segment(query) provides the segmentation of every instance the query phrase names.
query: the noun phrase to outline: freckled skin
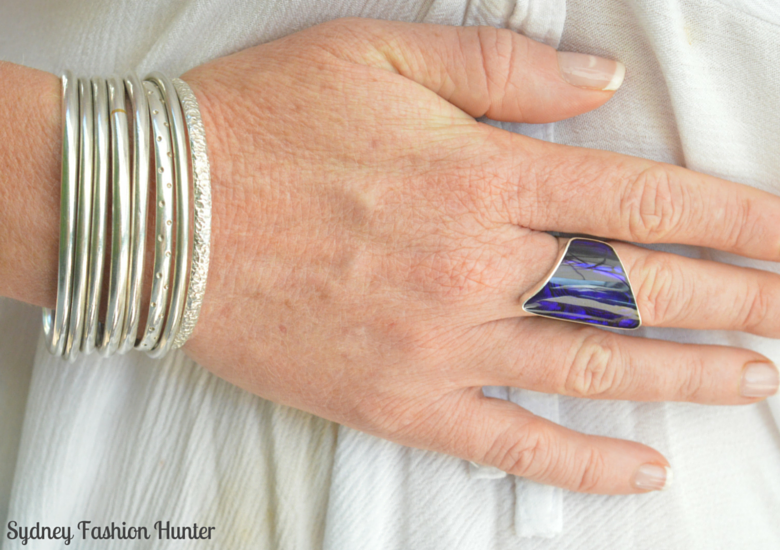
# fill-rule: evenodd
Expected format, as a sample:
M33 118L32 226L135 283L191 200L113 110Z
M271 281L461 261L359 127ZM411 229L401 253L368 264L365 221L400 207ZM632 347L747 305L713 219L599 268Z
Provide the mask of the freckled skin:
M550 332L570 341L540 339L533 332L548 325L522 315L519 298L547 275L558 253L559 241L533 228L544 200L540 182L554 190L577 185L572 171L601 186L595 175L623 169L638 174L650 165L595 152L575 158L571 150L514 136L473 120L486 113L508 120L554 121L601 105L611 94L561 85L553 50L513 35L482 35L481 62L443 78L417 48L451 32L430 26L432 35L416 43L405 35L421 36L413 25L337 21L206 64L184 75L200 100L211 153L214 206L212 266L201 319L185 351L213 372L254 393L404 444L452 453L548 483L590 492L637 493L629 480L640 463L669 464L659 453L638 443L584 436L533 418L521 409L482 398L479 387L491 379L481 374L488 364L514 365L508 384L564 393L593 388L591 368L619 372L612 360L626 355L603 350L612 340L588 339L584 359L576 348L592 329L554 324ZM508 101L506 91L529 95L523 71L537 75L531 90L545 89L544 99ZM542 441L569 449L522 458ZM503 64L507 40L516 41L518 68ZM610 466L610 474L588 471L594 452ZM466 31L452 31L466 46L475 38ZM595 207L574 204L578 220ZM567 361L582 378L565 380ZM721 391L715 400L740 400ZM735 360L729 376L739 376Z
M474 306L500 284L512 258L497 259L499 248L515 257L512 248L528 239L527 233L511 225L487 236L467 189L455 200L444 200L463 185L450 162L451 151L463 151L475 134L488 130L416 84L393 73L331 57L316 49L303 50L301 62L282 66L276 58L288 54L292 44L283 40L257 58L239 55L221 61L222 79L238 78L249 61L263 63L255 72L283 71L266 78L296 82L287 89L268 90L250 106L232 89L213 90L206 66L185 76L202 99L204 114L219 96L219 108L205 115L208 134L217 136L212 155L215 204L213 267L202 318L187 351L234 382L272 399L311 410L313 402L340 403L345 410L357 410L356 395L377 391L376 384L419 377L418 356L446 346L451 348L435 362L453 362L465 352L463 340L479 317ZM264 155L249 154L248 143L233 139L251 127L264 129L253 141ZM229 341L242 358L212 356L214 341ZM457 121L454 125L427 124L426 115ZM288 371L316 373L306 379L281 377ZM255 387L252 380L278 380L279 386ZM341 385L345 371L358 383L352 389ZM220 120L230 120L231 133L226 136ZM440 392L451 388L420 387L423 392ZM242 360L247 346L253 350L250 363ZM332 417L332 412L313 406L316 413ZM230 160L219 157L220 147L230 152ZM478 159L459 155L463 163ZM229 216L229 233L221 225ZM300 402L296 396L305 395L310 402ZM439 383L427 377L421 383Z

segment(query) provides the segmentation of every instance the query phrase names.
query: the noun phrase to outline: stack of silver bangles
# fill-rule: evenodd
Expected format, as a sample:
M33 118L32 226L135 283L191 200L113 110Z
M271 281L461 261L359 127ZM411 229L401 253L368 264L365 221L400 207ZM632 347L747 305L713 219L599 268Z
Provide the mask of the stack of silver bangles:
M62 76L63 144L59 257L56 310L43 309L44 334L49 352L73 361L81 352L88 354L96 350L104 356L136 349L157 358L184 344L194 330L201 309L209 263L211 215L210 177L204 130L196 98L187 83L153 72L142 83L134 73L123 78L75 78L68 72ZM147 234L154 244L154 258L146 323L141 322ZM100 309L105 284L106 304Z

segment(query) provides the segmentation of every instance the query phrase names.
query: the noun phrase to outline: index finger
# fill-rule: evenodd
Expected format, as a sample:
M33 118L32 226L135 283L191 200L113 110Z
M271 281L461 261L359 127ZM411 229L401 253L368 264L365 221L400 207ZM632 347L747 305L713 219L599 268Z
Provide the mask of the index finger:
M501 200L510 222L536 230L585 234L640 243L671 243L704 246L759 259L780 261L780 197L755 188L672 165L610 152L548 143L491 128L492 135L504 142L503 164L498 172L503 188Z

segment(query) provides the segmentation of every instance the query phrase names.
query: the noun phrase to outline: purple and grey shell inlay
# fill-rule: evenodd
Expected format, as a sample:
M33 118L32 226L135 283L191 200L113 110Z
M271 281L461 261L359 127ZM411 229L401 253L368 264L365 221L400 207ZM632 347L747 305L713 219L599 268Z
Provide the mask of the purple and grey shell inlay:
M576 238L571 240L563 257L554 273L540 291L523 303L524 311L546 317L622 329L636 329L641 324L635 298L624 269L613 248L607 244L598 241Z

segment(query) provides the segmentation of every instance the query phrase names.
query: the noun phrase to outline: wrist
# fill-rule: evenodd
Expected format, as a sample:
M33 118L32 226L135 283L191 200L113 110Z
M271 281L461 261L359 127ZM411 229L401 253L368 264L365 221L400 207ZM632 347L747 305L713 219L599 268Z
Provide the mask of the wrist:
M61 147L61 92L59 79L52 74L0 61L0 112L3 120L0 126L0 252L0 295L41 306L53 307L56 299L59 223Z

